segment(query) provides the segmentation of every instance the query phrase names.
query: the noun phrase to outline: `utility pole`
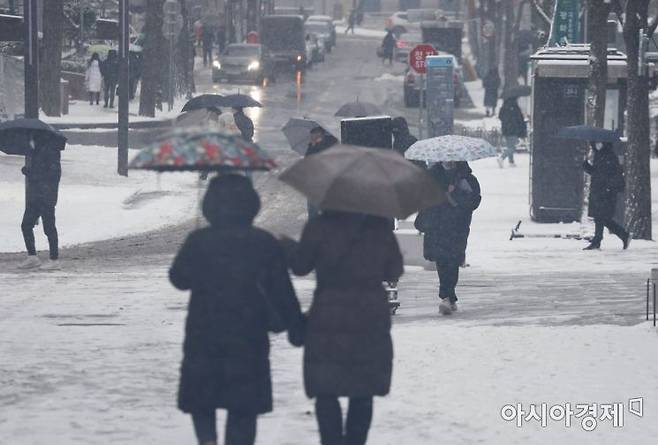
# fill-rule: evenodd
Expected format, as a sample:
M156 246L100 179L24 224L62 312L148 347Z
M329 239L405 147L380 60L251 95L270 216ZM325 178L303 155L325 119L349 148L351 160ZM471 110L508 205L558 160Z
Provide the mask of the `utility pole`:
M38 36L38 17L37 0L24 0L24 21L25 25L24 48L25 103L25 118L39 118L39 79L38 81L39 65Z
M119 0L119 27L120 31L119 40L119 71L118 132L118 174L124 176L128 176L128 141L129 119L129 0Z

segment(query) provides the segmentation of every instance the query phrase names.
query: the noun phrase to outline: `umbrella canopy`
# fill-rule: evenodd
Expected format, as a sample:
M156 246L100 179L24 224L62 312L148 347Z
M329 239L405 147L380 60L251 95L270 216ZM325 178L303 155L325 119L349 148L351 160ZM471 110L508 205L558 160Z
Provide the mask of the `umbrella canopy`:
M216 94L204 94L195 97L188 101L181 110L182 112L191 111L199 109L218 109L223 106L221 103L222 95Z
M473 161L490 157L495 157L497 154L496 149L490 143L483 139L454 135L447 135L421 140L415 143L405 152L405 157L410 160L430 162L469 161Z
M282 130L292 149L301 155L305 155L310 141L310 131L314 128L320 127L324 129L318 122L310 119L290 118L282 129ZM327 131L325 129L326 134L332 134Z
M381 115L382 113L380 109L375 105L371 103L365 102L361 102L358 101L354 102L347 103L340 107L338 111L335 114L335 116L340 117L363 117L377 115Z
M230 94L222 97L219 102L223 107L238 107L242 108L251 107L262 107L262 104L251 97L252 96L241 94Z
M281 174L280 179L305 195L311 203L322 209L354 212L387 217L405 218L419 210L440 204L445 199L445 195L436 182L428 173L409 162L392 150L357 147L346 145L337 145L321 153L301 160Z
M176 119L174 125L175 127L180 128L197 127L201 129L206 129L218 125L218 121L220 114L216 110L210 109L197 109L180 114Z
M564 127L559 130L557 134L557 138L599 142L609 142L614 143L620 141L620 135L618 131L611 130L583 125L576 126Z
M531 95L532 90L530 86L521 85L506 90L501 94L501 98L505 100L507 99L514 98L529 96Z
M64 150L67 138L54 128L38 119L28 119L22 118L0 123L0 150L8 154L19 155L25 155L32 151L32 140L36 144L45 144L55 149Z
M239 137L213 132L202 134L194 132L175 131L166 138L141 150L131 162L128 168L161 171L246 171L269 170L277 166L271 157L255 143L248 142Z

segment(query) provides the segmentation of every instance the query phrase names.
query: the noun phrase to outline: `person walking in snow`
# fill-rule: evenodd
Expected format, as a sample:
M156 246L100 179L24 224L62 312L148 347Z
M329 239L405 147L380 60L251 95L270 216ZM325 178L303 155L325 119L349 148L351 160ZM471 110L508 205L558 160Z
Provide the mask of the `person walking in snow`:
M244 112L243 107L234 107L233 110L234 111L233 116L236 124L241 134L243 139L249 142L253 142L254 130L254 126L253 122Z
M119 66L118 58L116 50L110 50L105 61L101 62L100 68L103 80L104 90L104 108L114 108L114 102L118 82Z
M444 162L433 165L428 171L446 192L448 199L443 204L420 211L415 221L415 228L424 234L424 258L436 264L440 283L439 292L440 301L439 310L441 314L448 315L457 310L457 302L456 287L458 283L460 266L464 263L467 243L470 232L470 227L473 211L479 207L481 200L481 193L479 183L466 162Z
M382 51L382 61L384 62L388 59L390 66L393 62L393 56L394 48L396 43L396 39L394 35L392 30L388 30L383 40L381 45Z
M392 121L393 149L403 156L408 148L416 142L417 142L417 138L410 133L407 121L402 117L395 117Z
M356 12L355 10L351 10L348 16L347 24L348 22L348 24L345 30L345 34L349 34L350 30L353 35L355 31L356 19Z
M90 105L93 105L95 100L96 105L99 105L102 80L102 77L100 65L100 57L98 53L93 53L88 65L85 76L85 83L89 96Z
M260 207L260 200L250 181L243 176L232 174L212 178L202 204L203 213L211 226L191 232L178 252L169 273L172 284L180 290L191 290L186 323L178 398L178 409L191 415L198 442L202 445L217 445L215 410L219 408L228 410L224 445L251 445L255 443L257 415L272 411L272 385L270 368L268 331L277 332L288 331L289 341L298 346L302 345L304 319L288 274L286 258L280 243L270 234L252 225Z
M213 28L207 24L202 27L202 39L203 61L203 67L212 66L213 60L213 48L215 36L215 32Z
M583 250L595 250L600 248L603 237L604 228L608 228L610 232L619 237L623 244L623 249L627 249L631 241L632 237L625 229L613 220L616 208L617 194L623 192L625 185L624 176L619 161L611 143L596 142L591 144L594 151L593 165L585 160L583 167L586 173L590 175L591 179L588 209L588 216L594 218L595 226L595 235L591 240L589 245Z
M498 100L498 93L501 82L497 67L492 67L482 81L485 93L484 98L484 104L486 111L486 115L487 117L496 115L496 111Z
M50 145L50 141L42 138L35 138L33 152L27 156L27 165L20 170L26 177L27 184L26 189L26 206L21 225L22 232L28 256L19 266L20 269L42 268L47 269L56 269L59 256L58 245L58 235L55 217L55 209L58 198L58 191L61 174L60 149ZM49 246L49 262L42 264L37 255L33 228L41 217L44 232L47 237Z
M306 224L299 243L288 239L281 240L286 250L291 270L297 275L306 275L315 270L317 285L309 312L305 337L304 364L304 385L307 396L315 399L315 411L322 445L362 445L366 443L373 412L373 396L384 396L390 391L393 352L390 332L391 318L386 293L381 282L397 281L403 272L402 257L395 237L385 218L345 212L326 211ZM349 397L349 408L344 422L338 397Z
M510 166L515 167L514 156L519 139L527 137L527 126L522 112L517 102L517 97L513 97L505 99L499 113L499 118L501 122L501 132L505 140L506 148L498 159L499 166L502 168L506 159L508 160Z

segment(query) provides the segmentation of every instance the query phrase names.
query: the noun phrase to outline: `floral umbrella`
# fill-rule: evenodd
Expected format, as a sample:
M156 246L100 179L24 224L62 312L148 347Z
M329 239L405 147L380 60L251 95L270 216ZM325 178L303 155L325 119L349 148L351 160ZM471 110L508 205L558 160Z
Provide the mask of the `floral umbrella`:
M274 160L262 149L256 143L248 142L239 137L216 132L200 133L193 133L182 131L174 131L164 139L141 150L131 162L128 168L158 171L246 171L269 170L277 167Z
M405 153L405 158L416 161L435 162L462 161L473 161L490 157L495 157L497 154L496 149L490 143L483 139L454 135L447 135L422 140L415 142Z

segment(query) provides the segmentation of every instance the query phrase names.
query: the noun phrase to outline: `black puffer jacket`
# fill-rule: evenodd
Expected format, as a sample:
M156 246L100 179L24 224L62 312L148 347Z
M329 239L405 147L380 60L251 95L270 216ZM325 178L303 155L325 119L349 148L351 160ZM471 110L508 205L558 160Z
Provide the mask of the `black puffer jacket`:
M527 126L522 112L515 97L504 101L499 113L499 118L501 122L501 133L505 136L513 136L521 138L527 137Z
M322 215L308 222L298 244L290 241L287 247L290 266L296 275L305 275L316 270L317 286L308 316L304 356L304 380L306 392L309 397L324 395L359 397L388 394L390 388L392 365L391 319L386 294L382 285L382 281L397 281L403 272L402 257L395 237L385 219L349 213L325 211Z
M586 162L583 165L584 170L591 175L591 182L588 209L588 215L593 218L608 219L614 216L616 207L617 195L624 190L625 185L623 172L616 154L615 154L611 144L605 144L601 150L595 150L593 165Z
M410 146L417 142L417 138L410 133L407 121L402 117L397 117L392 120L392 131L394 139L393 145L393 149L402 155L403 155Z
M22 171L27 179L27 200L31 203L41 203L50 206L56 206L58 199L58 194L59 184L61 177L61 153L59 148L51 145L46 141L37 141L35 151L29 157L27 167L23 167Z
M418 215L415 222L415 227L424 234L424 257L429 261L443 263L461 264L465 258L465 254L472 216L472 212L479 207L481 201L480 186L467 163L463 161L453 170L446 170L438 163L430 169L430 173L441 185L447 191L450 184L456 188L452 193L448 193L448 200L442 205L423 210Z
M219 408L257 414L272 411L272 389L270 372L268 328L275 323L288 330L292 343L301 344L303 317L289 277L284 253L278 241L268 233L252 226L252 222L259 210L259 200L249 181L243 177L230 175L214 179L211 183L203 203L204 216L209 220L211 226L191 233L179 251L170 270L170 280L178 289L191 291L185 330L184 355L181 370L178 405L183 412L191 412Z

